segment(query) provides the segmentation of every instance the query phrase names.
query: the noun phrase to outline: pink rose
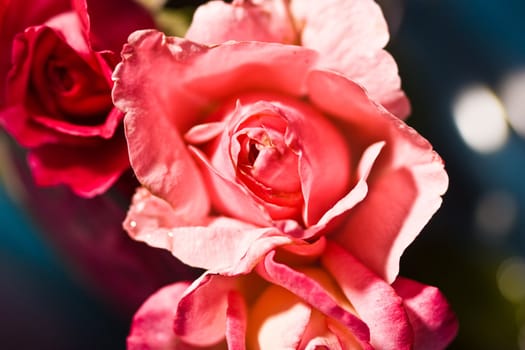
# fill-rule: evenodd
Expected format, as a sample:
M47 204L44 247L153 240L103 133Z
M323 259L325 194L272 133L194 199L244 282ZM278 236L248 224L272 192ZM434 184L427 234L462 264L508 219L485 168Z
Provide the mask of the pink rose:
M24 147L29 149L28 161L36 182L41 185L66 184L79 195L90 197L104 192L129 166L125 139L121 129L122 113L113 107L111 99L111 72L119 59L117 55L128 34L137 29L153 27L153 23L148 13L132 1L124 0L115 1L73 0L69 1L33 0L29 2L2 0L0 6L0 124Z
M361 87L341 74L318 68L318 53L303 47L261 42L230 42L209 47L179 38L167 37L156 31L140 31L133 34L123 51L123 61L115 71L114 103L126 113L124 122L132 166L138 179L145 187L137 192L124 226L133 238L169 250L178 258L189 265L229 275L248 272L270 251L281 245L313 242L323 235L338 244L390 284L396 279L401 255L440 205L448 180L442 161L426 140L381 106L372 101Z
M449 182L442 161L426 140L370 97L364 89L345 75L328 69L321 53L304 47L256 41L232 41L208 46L180 38L168 37L156 31L138 31L131 35L114 74L113 103L125 113L124 123L132 168L143 187L137 190L123 226L134 239L168 250L185 264L209 270L190 286L177 283L151 297L137 313L128 342L129 348L191 349L197 347L242 349L311 348L322 345L332 348L424 349L445 347L456 334L456 321L442 295L435 289L398 277L400 256L437 209Z
M398 75L396 63L390 54L383 49L389 39L388 27L380 8L373 0L366 0L234 0L231 4L220 1L210 1L198 8L194 15L191 26L186 34L186 38L198 42L209 44L216 44L231 40L256 40L300 45L320 52L320 65L326 68L335 69L365 87L371 97L397 116L403 118L410 113L410 104L400 87L401 83Z
M205 274L191 285L182 282L167 286L150 297L135 314L127 342L129 350L142 349L281 349L393 349L436 350L445 348L457 333L457 322L445 299L437 289L400 277L391 285L379 278L336 244L320 240L315 244L294 248L296 253L306 254L311 259L313 254L319 259L317 264L301 261L298 254L292 263L288 252L280 250L265 257L256 268L258 272L235 277Z

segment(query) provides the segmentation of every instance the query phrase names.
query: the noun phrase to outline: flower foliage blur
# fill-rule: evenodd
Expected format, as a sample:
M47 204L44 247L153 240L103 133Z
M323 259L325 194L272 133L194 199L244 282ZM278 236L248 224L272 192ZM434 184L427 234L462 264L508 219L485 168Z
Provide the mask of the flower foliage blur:
M171 252L174 260L205 271L197 280L170 284L150 296L134 316L127 344L129 349L318 349L444 349L457 333L457 321L444 296L436 288L399 276L399 259L440 205L449 180L442 161L429 142L403 121L411 111L393 58L384 48L390 37L380 7L371 0L259 0L211 1L197 8L185 37L169 36L154 28L147 11L127 1L34 1L44 9L15 22L20 13L14 1L2 0L0 45L6 48L0 59L1 88L0 121L9 134L29 150L29 163L37 184L66 184L78 195L89 197L105 192L130 164L139 183L123 224L131 239Z

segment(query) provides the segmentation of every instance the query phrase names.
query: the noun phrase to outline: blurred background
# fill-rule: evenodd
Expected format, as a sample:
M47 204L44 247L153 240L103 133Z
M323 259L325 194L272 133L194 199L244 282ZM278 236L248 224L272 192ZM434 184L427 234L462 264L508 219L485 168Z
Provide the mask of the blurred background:
M402 274L425 283L438 286L448 298L457 314L460 325L459 335L449 349L525 349L525 20L525 2L521 0L381 0L381 4L391 27L392 38L388 48L397 60L404 88L412 103L413 111L408 123L430 140L445 162L450 178L450 185L442 207L402 258ZM7 182L0 190L0 344L6 349L123 349L132 311L118 310L96 290L78 276L58 249L41 236L34 218L16 198L16 183ZM173 9L197 4L199 1L170 1L167 5ZM4 180L9 178L5 165L7 154L0 154ZM0 140L4 144L9 142L4 135Z
M450 186L440 210L402 259L402 273L429 284L437 285L447 296L459 318L460 330L457 338L449 349L525 349L525 94L525 2L521 0L492 1L488 0L412 0L403 2L404 6L384 0L394 32L390 50L398 62L404 88L412 103L413 111L408 123L430 140L445 162L450 178Z

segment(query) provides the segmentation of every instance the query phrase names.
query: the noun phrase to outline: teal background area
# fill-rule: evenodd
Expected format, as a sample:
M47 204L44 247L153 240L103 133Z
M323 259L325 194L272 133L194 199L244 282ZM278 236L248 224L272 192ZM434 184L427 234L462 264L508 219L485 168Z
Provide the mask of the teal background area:
M74 275L49 246L39 236L29 217L7 196L4 190L0 188L0 348L8 350L13 349L124 349L128 320L123 319L87 289L86 285L74 279Z

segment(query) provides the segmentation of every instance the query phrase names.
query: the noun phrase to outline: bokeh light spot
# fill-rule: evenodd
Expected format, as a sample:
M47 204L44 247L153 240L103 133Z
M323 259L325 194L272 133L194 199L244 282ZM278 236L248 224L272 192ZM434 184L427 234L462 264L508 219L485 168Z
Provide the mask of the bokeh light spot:
M507 112L508 118L510 123L513 128L520 136L525 137L525 69L511 71L502 81L500 88L500 95Z
M520 257L511 257L503 262L500 266L497 273L497 281L501 294L508 300L515 303L525 300L525 260Z
M474 84L466 87L458 93L453 104L453 115L456 126L462 138L469 147L478 152L483 153L492 153L502 148L508 139L509 133L509 128L505 118L505 110L501 102L491 89L484 85L478 84Z
M481 234L482 234L488 238L504 238L513 228L516 222L518 213L518 205L516 200L512 194L502 191L493 191L484 194L477 204L475 212L475 223Z

